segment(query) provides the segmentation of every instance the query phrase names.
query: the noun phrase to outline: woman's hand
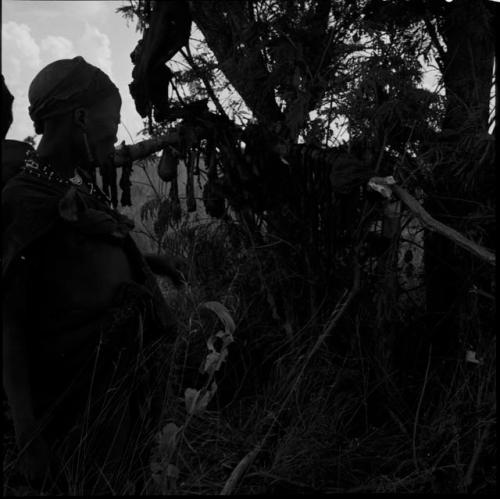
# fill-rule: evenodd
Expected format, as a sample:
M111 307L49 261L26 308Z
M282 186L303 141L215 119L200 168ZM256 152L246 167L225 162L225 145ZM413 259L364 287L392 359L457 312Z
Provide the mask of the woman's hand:
M183 285L184 279L184 274L187 268L187 262L182 258L167 254L159 255L146 254L144 256L152 272L158 275L169 277L177 288Z

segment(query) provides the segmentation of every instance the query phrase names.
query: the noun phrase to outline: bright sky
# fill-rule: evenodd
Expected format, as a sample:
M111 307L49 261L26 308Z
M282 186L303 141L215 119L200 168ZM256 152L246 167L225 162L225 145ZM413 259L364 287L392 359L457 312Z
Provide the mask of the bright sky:
M128 28L125 18L115 12L116 8L126 3L119 0L93 1L75 1L1 0L2 14L2 70L7 86L15 99L13 109L13 123L6 138L21 140L35 133L28 112L28 89L31 82L38 72L49 63L59 59L70 58L81 55L90 63L96 65L108 74L119 89L122 97L122 124L118 131L118 139L130 144L131 140L123 125L125 125L136 141L139 130L143 128L142 120L136 111L128 87L131 80L132 64L129 56L141 35L135 31L135 22L130 23Z
M30 0L2 0L2 71L7 85L15 99L13 109L14 120L6 138L21 140L30 135L34 135L34 129L28 114L28 88L35 75L44 67L55 60L81 55L89 62L99 67L107 73L118 87L122 97L122 123L118 131L118 139L131 143L127 128L135 141L139 131L144 127L127 87L131 80L132 64L129 56L141 35L135 30L135 22L130 23L128 27L125 19L119 14L115 13L116 8L124 4L122 0L87 1L71 0L52 1ZM430 89L435 89L437 72L428 68L422 85Z

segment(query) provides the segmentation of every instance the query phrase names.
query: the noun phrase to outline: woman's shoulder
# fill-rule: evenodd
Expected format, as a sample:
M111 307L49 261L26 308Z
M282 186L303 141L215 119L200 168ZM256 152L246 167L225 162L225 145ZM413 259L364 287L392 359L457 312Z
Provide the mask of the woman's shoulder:
M9 180L2 190L1 202L2 210L3 225L7 224L15 220L19 222L27 217L41 220L45 217L54 217L57 213L57 206L62 193L57 190L52 188L21 172Z
M2 141L1 181L2 189L12 179L19 174L24 165L25 160L28 155L34 151L33 147L28 143L16 140L6 139Z

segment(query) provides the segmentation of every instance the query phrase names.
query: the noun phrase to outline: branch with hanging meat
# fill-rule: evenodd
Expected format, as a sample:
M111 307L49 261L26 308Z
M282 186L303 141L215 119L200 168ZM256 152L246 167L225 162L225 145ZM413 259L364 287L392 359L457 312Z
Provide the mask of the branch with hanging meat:
M191 148L197 149L197 143L203 139L207 140L205 164L207 168L208 180L203 192L204 205L210 205L208 212L219 218L225 212L223 197L228 200L230 205L239 206L242 197L257 211L264 210L280 201L277 196L280 186L288 184L290 171L305 165L330 180L329 184L332 190L339 193L348 192L366 183L375 174L365 162L341 147L328 149L310 145L300 144L287 146L264 128L251 133L251 129L262 127L256 126L247 128L243 133L233 129L210 113L205 113L202 119L195 120L196 133L191 125L175 129L162 136L147 140L131 145L122 144L115 152L114 162L116 167L126 167L131 165L133 161L142 159L158 151L163 150L158 168L160 178L168 182L175 175L176 151L182 149L182 144L186 141L184 127L194 133L196 137L188 142ZM188 176L187 197L193 210L193 176L196 164L194 154L192 160L186 162ZM220 148L221 154L226 157L219 175L217 174L216 147ZM241 153L238 142L242 137L246 144L245 153ZM223 185L232 185L233 189L224 189ZM213 203L217 203L217 209L211 209Z
M372 177L368 183L368 186L388 199L393 195L403 202L415 217L417 217L426 228L445 237L475 256L495 267L496 263L496 254L481 246L467 238L454 229L433 218L413 196L402 187L397 185L392 177Z
M174 146L174 147L180 143L180 136L178 131L175 130L164 135L141 141L134 144L128 145L123 142L115 150L113 161L115 166L119 168L130 163L147 157L152 154L157 152L169 146Z

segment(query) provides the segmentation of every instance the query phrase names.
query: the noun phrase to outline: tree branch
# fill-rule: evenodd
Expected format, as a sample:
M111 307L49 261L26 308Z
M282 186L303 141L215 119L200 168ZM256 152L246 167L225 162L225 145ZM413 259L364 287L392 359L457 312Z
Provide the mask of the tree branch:
M428 10L426 9L425 13L423 17L424 21L426 27L432 42L436 49L439 55L440 61L436 59L438 65L441 72L443 72L446 59L446 52L440 42L435 28L432 24Z
M254 29L255 25L245 11L248 2L192 0L189 3L193 19L205 38L210 49L214 52L220 68L250 109L259 120L278 121L283 117L274 97L274 88L268 84L270 75L259 49L246 41L245 36Z
M182 50L180 51L182 55L190 65L197 73L203 82L209 96L211 98L220 114L229 120L229 118L225 112L211 85L209 81L197 65L193 58L188 43L186 53Z
M375 177L371 180L369 185L380 192L386 197L389 195L387 189L388 189L407 206L412 213L419 219L426 228L443 236L450 240L470 253L476 256L494 267L496 266L496 254L470 240L454 229L440 222L432 217L415 198L402 187L383 179Z
M161 150L168 145L177 145L180 141L179 131L174 130L160 137L156 137L149 139L143 140L134 144L129 145L123 144L115 149L113 160L115 167L121 167L137 160L143 159L152 154Z

